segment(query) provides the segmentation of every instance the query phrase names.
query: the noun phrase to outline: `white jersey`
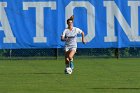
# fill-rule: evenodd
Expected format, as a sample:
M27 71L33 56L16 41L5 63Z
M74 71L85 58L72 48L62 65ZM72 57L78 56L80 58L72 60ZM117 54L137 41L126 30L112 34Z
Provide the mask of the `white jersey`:
M71 32L67 27L62 34L63 38L64 37L69 39L65 42L65 47L70 47L77 48L77 34L81 34L82 32L83 31L78 28L74 27L73 28Z

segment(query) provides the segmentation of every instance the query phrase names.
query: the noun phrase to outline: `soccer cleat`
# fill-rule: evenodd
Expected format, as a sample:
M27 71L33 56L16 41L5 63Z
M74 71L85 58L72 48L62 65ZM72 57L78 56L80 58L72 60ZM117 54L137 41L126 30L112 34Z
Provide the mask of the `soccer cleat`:
M70 67L73 71L74 68L74 64L73 61L70 61Z

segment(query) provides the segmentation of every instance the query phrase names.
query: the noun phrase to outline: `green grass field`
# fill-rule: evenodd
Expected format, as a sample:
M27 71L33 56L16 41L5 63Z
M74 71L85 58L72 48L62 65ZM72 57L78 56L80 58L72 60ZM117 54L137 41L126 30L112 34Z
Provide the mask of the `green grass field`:
M62 60L0 60L0 93L140 93L140 59L118 59L120 60L114 59L100 59L94 58L96 59L75 59L75 67L74 71L72 75L65 75L64 72L64 61Z

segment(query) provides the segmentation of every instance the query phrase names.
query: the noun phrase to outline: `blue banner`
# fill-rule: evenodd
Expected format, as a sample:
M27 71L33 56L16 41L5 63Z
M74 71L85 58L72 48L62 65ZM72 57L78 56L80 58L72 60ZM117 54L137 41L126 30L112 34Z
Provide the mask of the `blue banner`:
M9 49L32 48L64 48L64 42L62 42L60 38L62 33L67 26L65 21L72 15L74 15L74 26L80 28L85 34L85 39L87 43L85 46L81 42L81 35L79 35L77 40L78 44L78 48L109 48L114 47L112 48L131 47L140 47L140 0L115 0L111 1L105 0L0 0L0 49Z

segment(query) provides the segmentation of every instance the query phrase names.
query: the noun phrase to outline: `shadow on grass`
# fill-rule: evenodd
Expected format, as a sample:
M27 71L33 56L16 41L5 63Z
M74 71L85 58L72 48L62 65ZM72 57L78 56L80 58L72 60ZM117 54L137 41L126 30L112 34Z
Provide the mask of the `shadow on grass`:
M47 74L54 75L58 75L63 74L65 73L57 72L37 72L33 73L20 73L22 74L26 74L31 75L29 74L38 75L49 75Z
M129 87L131 88L89 88L89 89L102 90L113 90L111 89L115 90L113 89L118 90L140 90L140 88L133 88Z
M44 72L46 73L42 72L39 72L41 73L37 72L37 73L0 73L0 75L61 75L65 73L58 73L60 72L56 73L58 72L55 73L51 72L53 73L49 72Z

